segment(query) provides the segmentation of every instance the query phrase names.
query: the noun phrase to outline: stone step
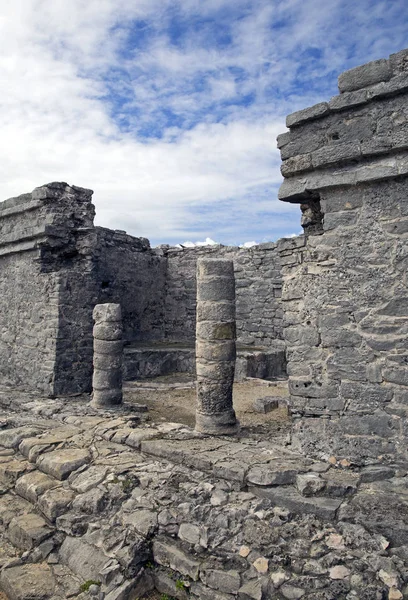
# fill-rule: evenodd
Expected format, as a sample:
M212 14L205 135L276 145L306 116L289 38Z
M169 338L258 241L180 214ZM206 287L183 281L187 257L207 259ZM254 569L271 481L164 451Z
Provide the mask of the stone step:
M34 512L30 512L13 518L10 522L7 531L7 536L13 545L22 550L31 550L39 545L53 534L54 529L49 526L43 518Z
M0 562L10 573L1 576L10 589L10 574L19 576L16 567L24 567L35 583L36 572L55 584L52 600L74 597L85 600L90 594L77 594L81 583L100 581L105 600L125 600L142 595L154 586L163 594L184 600L187 593L191 600L238 600L278 598L316 598L315 580L336 596L338 577L359 581L359 568L367 572L368 597L375 597L383 582L378 572L389 570L398 587L403 580L404 547L388 550L388 529L399 546L406 544L404 474L401 468L393 481L377 481L398 472L382 467L361 470L361 482L352 468L309 460L279 445L248 438L214 438L199 436L186 427L172 423L141 427L127 414L102 415L66 414L49 431L23 438L15 448L0 448L0 463L7 487L0 499ZM362 514L360 505L371 507L370 531L364 530L367 510ZM12 558L8 537L16 543L21 560ZM33 599L14 589L12 597L21 600ZM397 506L391 522L386 504ZM374 508L379 494L383 499L376 512ZM377 562L365 560L367 551Z
M263 487L249 486L248 490L260 498L266 498L279 506L283 507L296 514L313 514L322 519L331 521L335 520L336 514L344 499L332 498L321 496L306 497L301 495L294 486Z

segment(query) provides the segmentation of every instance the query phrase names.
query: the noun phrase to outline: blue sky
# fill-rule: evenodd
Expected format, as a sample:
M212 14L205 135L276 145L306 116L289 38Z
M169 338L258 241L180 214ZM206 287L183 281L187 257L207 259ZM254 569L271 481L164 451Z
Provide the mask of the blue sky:
M285 115L337 94L337 75L346 69L387 55L408 46L408 6L405 0L68 0L1 0L0 5L0 119L2 143L0 149L1 199L13 196L50 181L64 181L94 190L98 225L127 230L131 235L148 237L153 244L203 240L208 237L225 244L268 241L300 232L299 208L278 202L277 191L281 181L276 136L285 130Z

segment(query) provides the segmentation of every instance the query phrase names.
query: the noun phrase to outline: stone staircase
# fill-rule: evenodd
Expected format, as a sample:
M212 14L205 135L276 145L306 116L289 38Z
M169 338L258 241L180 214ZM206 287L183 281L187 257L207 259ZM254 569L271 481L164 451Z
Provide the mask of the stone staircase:
M0 393L0 555L0 588L10 600L37 600L94 597L107 600L135 600L155 588L164 597L221 600L306 599L395 599L408 597L408 498L406 468L402 465L377 465L358 469L346 463L314 461L264 440L203 437L180 424L149 425L142 407L123 406L113 412L92 410L84 399L46 400L7 391Z

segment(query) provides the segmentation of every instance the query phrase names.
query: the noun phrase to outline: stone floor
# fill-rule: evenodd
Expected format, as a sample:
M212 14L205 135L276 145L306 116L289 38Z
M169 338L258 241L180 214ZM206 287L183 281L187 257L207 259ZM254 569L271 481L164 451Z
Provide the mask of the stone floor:
M406 464L374 465L359 469L335 461L319 462L292 452L289 446L257 437L217 438L201 436L182 424L150 423L144 405L126 405L113 411L99 411L90 408L86 397L52 400L4 389L0 393L0 588L10 600L82 599L135 600L158 591L157 598L198 598L204 600L297 600L396 600L408 597L408 481Z

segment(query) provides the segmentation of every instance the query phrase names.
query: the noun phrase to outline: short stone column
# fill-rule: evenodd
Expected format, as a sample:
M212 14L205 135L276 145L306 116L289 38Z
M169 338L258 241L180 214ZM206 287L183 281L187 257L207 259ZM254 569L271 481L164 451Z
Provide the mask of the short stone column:
M235 285L233 261L224 259L199 259L197 265L197 314L196 337L197 404L195 429L202 433L218 435L234 434L238 431L239 425L233 407L232 396L236 354Z
M93 390L91 404L95 407L106 407L118 405L122 402L122 361L123 349L121 308L119 304L108 303L96 305L93 311L94 326L93 330L94 342L94 353Z

